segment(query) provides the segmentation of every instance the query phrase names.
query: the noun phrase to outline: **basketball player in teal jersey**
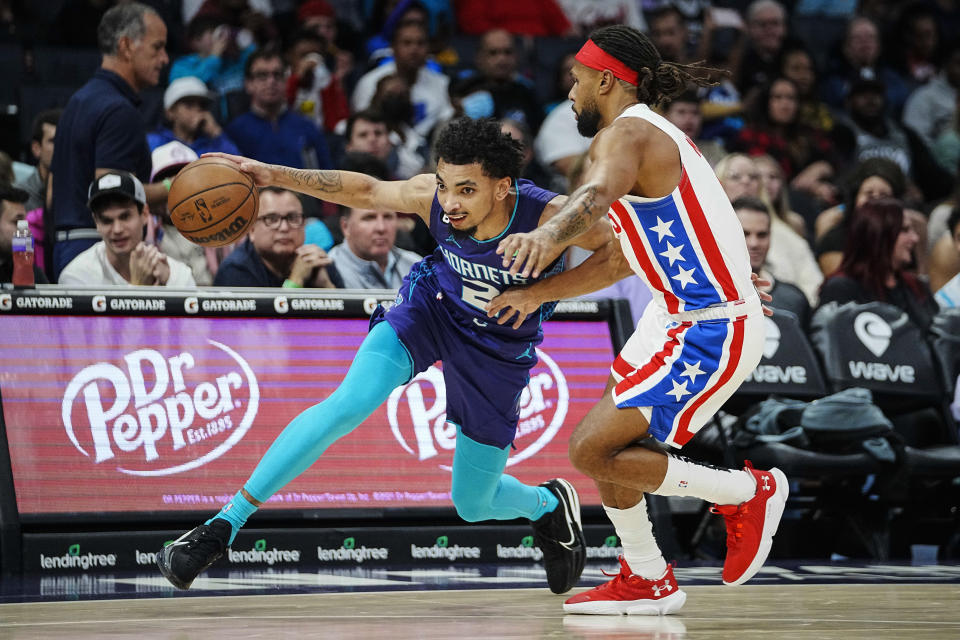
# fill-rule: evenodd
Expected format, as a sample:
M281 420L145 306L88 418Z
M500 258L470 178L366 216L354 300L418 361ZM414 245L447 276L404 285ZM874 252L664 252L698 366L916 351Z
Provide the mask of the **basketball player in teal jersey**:
M439 360L443 360L447 402L447 420L457 428L451 496L459 515L469 521L527 518L533 522L536 543L542 548L550 590L561 594L575 585L584 567L585 553L577 495L571 484L558 478L537 486L526 486L504 472L517 425L519 397L537 360L534 347L542 341L541 323L551 314L555 303L546 303L518 323L500 324L487 317L487 303L508 288L536 280L508 273L495 249L506 235L530 231L549 220L567 199L518 178L522 148L493 121L455 120L440 133L436 147L439 160L436 175L419 175L405 181L385 182L352 172L296 170L223 154L210 154L233 161L260 186L275 185L350 207L415 213L427 222L439 248L414 266L398 291L395 307L375 314L370 329L341 385L329 397L297 416L276 439L241 490L215 516L164 548L156 558L162 574L178 588L187 589L197 575L220 557L251 514L281 488L314 464L333 442L351 432L387 399L392 390ZM613 234L605 220L581 237L578 245L591 250L612 245ZM540 277L550 276L561 269L562 260L555 260Z

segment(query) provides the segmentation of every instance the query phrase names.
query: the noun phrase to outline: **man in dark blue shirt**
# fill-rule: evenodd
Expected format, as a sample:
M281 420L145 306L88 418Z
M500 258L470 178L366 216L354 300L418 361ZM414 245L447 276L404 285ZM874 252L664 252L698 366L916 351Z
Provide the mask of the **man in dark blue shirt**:
M308 119L293 111L287 109L285 89L285 65L277 50L267 48L255 51L247 60L245 71L245 88L251 99L251 109L233 120L226 128L227 135L236 143L242 154L263 162L307 169L327 169L332 167L325 138L318 128Z
M115 7L105 14L98 27L98 39L104 62L92 78L72 96L59 122L52 164L52 207L56 229L54 252L54 270L55 276L76 256L100 240L87 205L87 187L95 178L113 171L130 171L145 183L149 181L151 164L144 120L138 109L140 91L159 82L161 71L168 61L166 50L166 27L160 16L147 6L136 2ZM165 201L169 185L147 185L147 201L151 204Z

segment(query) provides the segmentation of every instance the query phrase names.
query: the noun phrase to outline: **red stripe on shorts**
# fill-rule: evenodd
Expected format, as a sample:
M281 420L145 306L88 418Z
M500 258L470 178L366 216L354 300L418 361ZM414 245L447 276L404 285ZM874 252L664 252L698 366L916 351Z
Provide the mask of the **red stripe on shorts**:
M618 396L643 381L664 365L665 358L669 356L680 343L679 335L692 325L692 322L685 322L667 331L668 338L661 350L652 356L650 360L634 373L624 378L615 388L615 394Z
M674 441L679 446L683 446L695 435L688 430L693 415L713 394L730 380L737 368L740 360L745 333L745 322L741 320L736 320L729 323L733 330L733 335L729 349L729 356L727 365L716 384L706 390L681 412Z
M636 369L624 360L619 354L614 361L612 367L616 374L624 378Z

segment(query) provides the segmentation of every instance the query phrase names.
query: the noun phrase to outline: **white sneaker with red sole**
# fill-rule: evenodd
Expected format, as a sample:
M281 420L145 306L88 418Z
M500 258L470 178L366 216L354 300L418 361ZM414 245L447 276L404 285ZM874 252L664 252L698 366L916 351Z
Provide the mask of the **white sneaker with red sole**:
M680 590L674 577L672 565L668 566L663 576L654 580L646 579L633 574L625 559L619 556L620 572L608 582L576 595L565 601L563 608L566 613L602 615L667 615L675 612L682 607L686 599L686 594Z
M755 470L747 460L744 470L754 475L757 485L755 497L739 505L715 505L711 510L724 516L727 532L727 553L722 574L723 583L729 586L743 584L756 574L763 565L771 549L773 536L776 532L784 510L789 492L788 482L784 473L776 468L767 471Z

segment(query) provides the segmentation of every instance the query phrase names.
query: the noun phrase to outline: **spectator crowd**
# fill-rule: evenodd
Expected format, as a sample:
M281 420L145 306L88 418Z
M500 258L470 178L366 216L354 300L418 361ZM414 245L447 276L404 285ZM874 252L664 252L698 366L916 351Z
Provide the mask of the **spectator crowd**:
M278 189L261 189L258 219L247 236L230 247L209 250L188 243L170 222L165 199L178 170L205 152L221 151L299 168L357 170L382 179L404 179L434 169L431 147L437 131L453 117L493 118L525 148L523 176L547 188L568 193L581 173L589 140L579 135L568 97L572 56L593 28L622 22L646 31L666 61L701 62L714 84L692 89L657 109L687 135L711 162L742 223L753 269L770 282L775 302L805 322L824 300L886 301L901 307L920 325L928 324L939 307L960 306L960 93L960 2L839 1L509 0L56 0L40 11L15 0L0 0L0 56L17 62L25 87L52 50L66 62L100 54L97 68L58 81L71 91L52 91L42 81L10 98L21 118L24 141L7 141L0 162L0 280L10 282L10 246L17 219L27 218L37 240L37 280L66 284L106 284L393 288L418 258L436 247L420 220L400 212L344 209Z

